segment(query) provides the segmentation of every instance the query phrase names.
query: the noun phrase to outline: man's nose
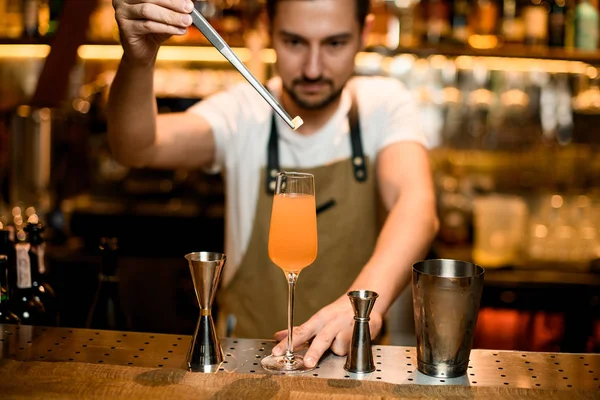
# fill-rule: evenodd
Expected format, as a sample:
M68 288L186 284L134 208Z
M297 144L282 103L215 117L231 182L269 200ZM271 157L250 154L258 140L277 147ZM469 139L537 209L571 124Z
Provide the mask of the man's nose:
M314 79L319 78L322 74L322 61L319 46L311 46L305 63L304 70L304 76L309 79Z

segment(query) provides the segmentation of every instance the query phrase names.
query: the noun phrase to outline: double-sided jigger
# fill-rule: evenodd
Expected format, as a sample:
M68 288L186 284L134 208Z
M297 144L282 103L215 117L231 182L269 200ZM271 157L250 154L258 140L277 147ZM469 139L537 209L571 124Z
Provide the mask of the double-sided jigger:
M226 256L220 253L206 252L194 252L184 256L188 261L196 294L200 308L200 315L187 356L189 370L195 372L216 372L223 359L223 353L216 333L211 311L212 306L220 279L221 272L226 260Z
M353 373L366 373L373 372L375 368L372 351L370 330L369 323L371 311L378 296L376 292L365 290L349 291L348 296L353 307L354 313L354 327L351 345L348 354L344 369Z

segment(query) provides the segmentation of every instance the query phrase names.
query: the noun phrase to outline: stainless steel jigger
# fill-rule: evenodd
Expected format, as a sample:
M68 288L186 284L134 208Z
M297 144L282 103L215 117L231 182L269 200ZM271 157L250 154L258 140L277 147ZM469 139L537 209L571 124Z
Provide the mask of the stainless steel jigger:
M355 315L354 318L355 321L352 340L348 355L344 368L346 370L353 373L366 373L373 372L375 368L372 351L370 330L369 323L369 315L378 296L376 292L365 290L349 291L348 296L353 307Z
M206 252L194 252L184 256L188 261L196 294L200 308L200 315L187 356L189 370L195 372L216 372L223 359L223 353L216 333L211 311L212 306L220 279L221 272L226 260L226 256L220 253Z

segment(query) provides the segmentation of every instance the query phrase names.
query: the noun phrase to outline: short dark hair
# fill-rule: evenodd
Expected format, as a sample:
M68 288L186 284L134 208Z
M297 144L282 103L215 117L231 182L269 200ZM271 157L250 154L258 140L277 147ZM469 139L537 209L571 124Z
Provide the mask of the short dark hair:
M370 0L355 0L356 16L359 23L361 30L364 26L366 18L369 13L370 9ZM271 24L275 17L277 4L280 1L314 1L312 0L266 0L266 6L267 14L269 18Z

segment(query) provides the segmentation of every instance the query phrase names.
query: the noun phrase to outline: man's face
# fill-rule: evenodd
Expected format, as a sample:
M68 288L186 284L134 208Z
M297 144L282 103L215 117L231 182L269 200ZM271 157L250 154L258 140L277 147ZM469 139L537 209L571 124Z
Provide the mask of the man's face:
M272 44L277 54L276 66L283 83L284 90L299 107L309 110L314 110L326 106L338 98L345 84L354 73L354 57L361 47L361 37L360 26L356 17L355 0L280 0L277 5L274 19L272 23Z

